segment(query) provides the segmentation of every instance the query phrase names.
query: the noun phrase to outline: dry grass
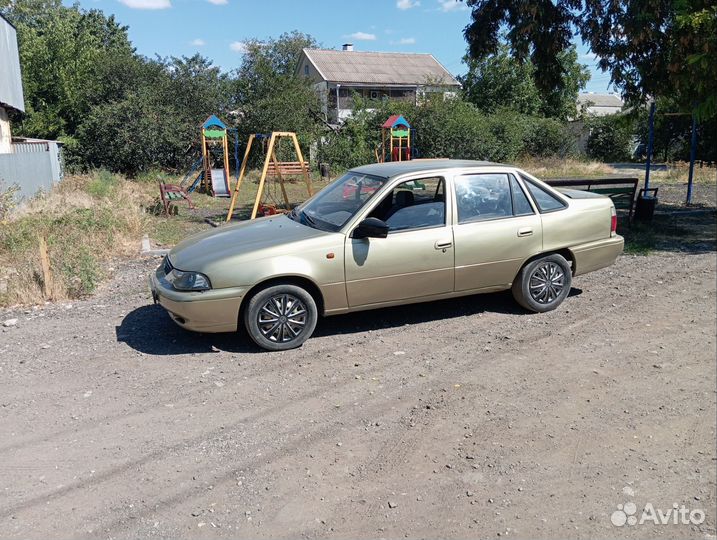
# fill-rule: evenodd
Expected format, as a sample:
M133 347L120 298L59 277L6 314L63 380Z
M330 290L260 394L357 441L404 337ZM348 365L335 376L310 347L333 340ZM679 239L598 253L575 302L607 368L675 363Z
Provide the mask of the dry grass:
M105 172L99 172L92 175L68 177L51 191L36 197L12 212L0 227L0 305L27 304L39 303L46 300L57 300L81 297L92 292L106 275L106 262L115 257L125 257L136 253L139 240L148 227L151 218L142 208L149 198L137 185ZM50 280L41 270L39 245L41 237L46 241L51 271Z
M539 178L584 177L597 177L606 175L619 174L617 170L604 163L593 161L584 161L573 159L546 158L542 159L530 159L524 160L516 164L520 168L533 175Z

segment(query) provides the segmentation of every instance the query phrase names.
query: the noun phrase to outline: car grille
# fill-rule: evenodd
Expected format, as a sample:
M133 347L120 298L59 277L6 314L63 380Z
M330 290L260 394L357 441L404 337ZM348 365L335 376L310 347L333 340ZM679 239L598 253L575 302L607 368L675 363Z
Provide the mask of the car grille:
M167 256L165 256L163 264L163 270L165 275L169 274L172 271L173 267Z

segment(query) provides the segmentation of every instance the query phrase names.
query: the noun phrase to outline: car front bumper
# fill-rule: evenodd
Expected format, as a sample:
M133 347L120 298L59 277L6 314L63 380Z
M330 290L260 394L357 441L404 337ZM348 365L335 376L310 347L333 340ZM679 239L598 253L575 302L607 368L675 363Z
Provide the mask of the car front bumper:
M159 304L166 309L172 319L180 326L192 331L212 333L237 331L239 310L243 296L247 293L248 287L236 287L193 292L177 291L165 280L161 266L156 272L150 275L149 284L154 302Z

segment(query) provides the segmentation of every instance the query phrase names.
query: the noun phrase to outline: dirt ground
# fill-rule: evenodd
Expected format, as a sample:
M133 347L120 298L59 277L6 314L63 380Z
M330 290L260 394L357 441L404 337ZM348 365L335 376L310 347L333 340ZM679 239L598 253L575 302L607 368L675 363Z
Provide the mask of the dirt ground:
M150 304L145 278L158 259L123 264L96 298L76 303L0 313L0 321L18 317L16 326L0 327L0 538L125 538L436 537L715 538L716 258L711 252L700 254L661 253L648 256L622 256L614 267L575 279L573 294L557 311L542 315L525 314L503 293L324 319L303 348L285 353L261 353L242 335L195 335L176 327L161 308ZM705 512L702 524L612 526L611 515L629 501L667 511L675 504Z

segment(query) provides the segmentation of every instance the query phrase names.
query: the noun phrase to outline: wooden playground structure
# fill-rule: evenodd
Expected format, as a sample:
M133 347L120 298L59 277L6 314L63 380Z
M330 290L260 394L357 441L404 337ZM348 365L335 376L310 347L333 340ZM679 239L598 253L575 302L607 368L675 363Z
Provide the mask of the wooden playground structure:
M238 178L233 191L226 221L230 221L235 210L240 188L245 176L250 154L255 142L259 140L268 141L257 193L250 218L254 220L261 209L264 215L288 212L290 208L290 203L284 181L287 176L303 176L309 197L313 195L313 191L307 163L304 160L295 132L274 132L270 134L251 134L247 144ZM268 180L278 180L285 208L281 208L277 205L269 205L262 202L265 195ZM279 142L283 139L289 139L292 143L298 161L288 162L282 162L278 160L276 152Z
M230 197L230 189L229 155L227 126L213 114L202 124L201 143L203 167L203 173L201 177L201 189L215 197Z
M376 152L377 161L381 163L389 161L393 162L398 161L407 161L412 159L411 126L403 115L392 115L381 127L382 142L381 143L381 156Z

